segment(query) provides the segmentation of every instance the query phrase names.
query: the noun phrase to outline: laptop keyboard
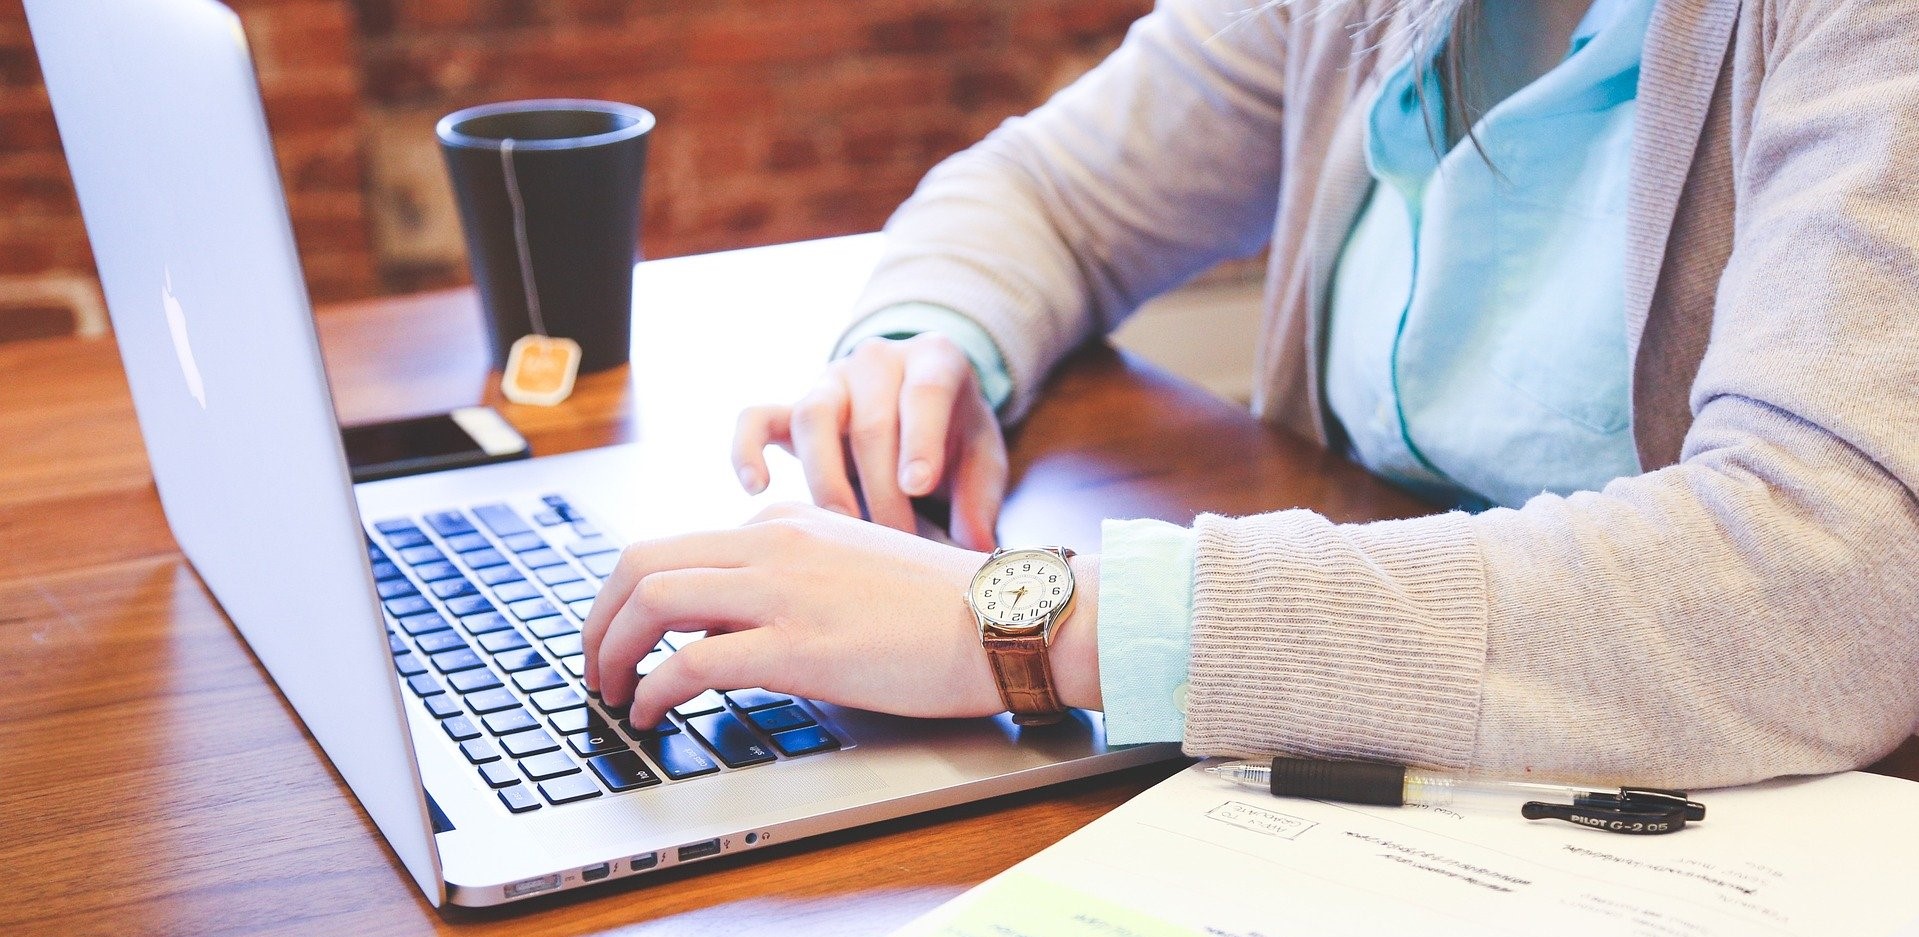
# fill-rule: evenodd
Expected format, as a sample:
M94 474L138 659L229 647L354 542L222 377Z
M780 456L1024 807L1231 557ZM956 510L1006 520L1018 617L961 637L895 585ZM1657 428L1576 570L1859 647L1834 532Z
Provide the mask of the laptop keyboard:
M520 510L504 502L377 521L367 544L386 617L389 642L400 678L505 807L515 813L678 782L849 747L844 735L823 725L810 701L761 690L709 691L677 707L657 726L635 727L586 691L580 627L621 549L559 495L548 495ZM671 633L637 665L642 677L702 633Z

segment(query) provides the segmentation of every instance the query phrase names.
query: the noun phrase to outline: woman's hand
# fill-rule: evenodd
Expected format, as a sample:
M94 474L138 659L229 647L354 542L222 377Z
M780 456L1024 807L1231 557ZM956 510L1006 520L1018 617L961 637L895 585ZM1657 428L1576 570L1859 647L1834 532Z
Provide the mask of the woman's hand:
M814 502L827 509L857 518L861 496L873 522L910 533L917 527L909 499L944 490L952 501L950 532L956 542L971 549L988 550L994 545L994 528L1007 483L1006 449L997 420L984 398L969 360L955 344L938 334L928 333L903 340L868 339L831 364L820 382L794 406L756 406L741 413L735 439L734 464L742 484L752 494L765 489L769 476L762 450L769 444L779 444L799 457Z
M705 691L758 687L844 705L911 716L952 717L988 715L1005 710L963 594L984 556L801 504L776 505L742 528L678 536L629 546L585 622L586 683L612 708L630 704L634 726L653 726L672 707ZM1097 708L1096 566L1090 558L1075 557L1079 599L1073 612L1057 625L1052 654L1056 683L1067 705ZM670 631L703 631L709 636L682 648L640 680L634 667Z

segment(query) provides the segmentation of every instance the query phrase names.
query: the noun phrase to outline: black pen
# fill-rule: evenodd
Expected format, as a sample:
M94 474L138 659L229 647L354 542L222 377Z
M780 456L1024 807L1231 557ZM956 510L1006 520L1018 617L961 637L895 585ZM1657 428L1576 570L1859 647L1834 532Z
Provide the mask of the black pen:
M1444 806L1474 802L1517 804L1526 819L1560 819L1590 828L1635 835L1668 833L1705 818L1705 807L1681 791L1633 786L1606 788L1545 782L1493 780L1382 763L1277 757L1270 762L1241 761L1209 766L1207 772L1242 785L1266 788L1275 795L1389 806L1415 805ZM1539 798L1570 799L1568 803L1544 801Z

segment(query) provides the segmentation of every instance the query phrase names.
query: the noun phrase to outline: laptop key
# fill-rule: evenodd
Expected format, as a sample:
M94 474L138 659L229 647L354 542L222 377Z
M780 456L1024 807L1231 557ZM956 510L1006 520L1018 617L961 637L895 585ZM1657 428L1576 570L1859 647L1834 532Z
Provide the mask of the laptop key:
M479 591L469 580L463 578L449 579L432 582L429 587L435 595L443 600L447 600L465 596L475 596Z
M774 752L735 716L729 712L721 712L688 719L688 726L709 744L716 755L730 767L738 768L775 760Z
M409 527L384 535L388 546L395 550L402 551L431 543L425 534L416 527Z
M592 598L597 594L598 586L580 579L558 585L553 590L555 596L563 602L569 603Z
M499 789L519 784L521 778L514 765L509 762L500 761L488 763L478 767L483 778L490 788Z
M460 618L462 628L476 637L507 629L511 627L505 618L496 612L490 612Z
M495 656L495 664L502 670L508 673L515 673L545 666L547 661L538 651L529 647L502 653Z
M840 748L840 742L821 727L816 725L775 734L771 737L774 745L787 755L794 756Z
M583 678L585 666L583 654L578 654L561 659L560 664L576 678Z
M445 651L463 648L467 646L463 638L457 632L448 629L420 635L416 639L422 651L430 655L438 654Z
M663 636L664 643L672 649L679 650L704 637L706 632L702 631L692 632L680 632L668 631Z
M416 525L410 519L402 518L392 518L376 522L373 526L377 531L384 535L404 530L413 529L417 530Z
M522 621L526 621L558 615L558 610L550 602L543 598L535 598L509 604L509 609L515 617Z
M461 714L463 710L458 699L446 694L438 694L423 698L423 703L431 715L438 719L442 719Z
M570 566L552 566L535 570L535 575L545 584L555 587L566 583L580 581L585 578Z
M558 636L545 642L545 648L556 657L568 657L582 653L582 637L578 634L567 634Z
M535 708L542 713L547 714L582 706L585 702L584 697L575 689L569 685L531 694L531 700Z
M449 683L458 691L463 694L495 688L503 685L497 676L490 668L482 667L451 674L448 678Z
M546 542L537 534L530 531L503 536L502 541L505 546L516 553L521 553L548 548Z
M535 514L533 518L534 522L542 526L557 526L567 522L565 518L555 511L550 510Z
M475 738L460 743L460 748L467 759L474 764L481 764L499 760L501 756L498 750L489 740L482 738Z
M489 652L497 654L529 647L527 641L516 630L506 629L486 634L479 638L482 647Z
M583 774L569 776L540 782L538 786L542 794L550 802L556 805L600 796L601 792L591 778Z
M475 594L468 594L449 599L447 603L448 610L457 617L466 617L495 611L495 608L490 601L483 596ZM471 589L470 583L460 580Z
M542 728L503 736L499 743L507 752L517 758L524 759L557 751L560 747L558 742Z
M513 676L514 683L526 692L532 693L565 685L566 680L550 667L544 667L536 670L520 672Z
M529 568L536 569L566 564L564 558L557 552L549 548L542 548L534 550L527 551L520 554L520 561Z
M605 754L611 752L628 750L628 746L610 726L591 726L585 731L569 735L567 739L568 745L581 756L592 756Z
M589 759L587 763L593 771L609 789L618 792L636 789L661 783L660 778L652 772L637 753L624 750Z
M503 584L495 587L493 591L496 598L505 603L510 604L540 598L541 594L537 586L527 581L521 579L513 582Z
M675 780L712 773L718 771L718 764L692 739L682 734L663 735L641 739L642 748L669 778Z
M520 763L521 770L530 778L537 781L578 773L580 769L568 756L556 750L521 758Z
M518 699L507 689L500 687L466 695L464 699L466 704L474 713L484 715L518 707Z
M432 604L423 597L415 594L388 600L384 602L385 610L397 619L432 611Z
M569 603L568 607L575 617L582 621L590 616L593 604L593 599L587 599Z
M417 595L417 591L409 580L402 578L377 581L376 588L382 600L388 600L408 596Z
M586 537L567 546L567 551L577 557L582 557L617 552L620 548L609 539L603 536L594 535Z
M441 726L448 736L457 742L461 742L480 737L481 731L466 716L453 716L442 721Z
M497 536L504 538L517 534L530 532L531 528L508 506L502 503L494 503L472 507L472 513L484 525Z
M643 657L636 665L636 673L641 677L649 676L661 664L671 656L672 651L663 649L656 649Z
M409 677L407 681L414 694L423 698L444 693L444 689L431 674L421 674Z
M474 531L473 533L460 534L446 538L446 547L454 553L465 553L490 547L490 542L482 535Z
M506 558L495 549L489 547L460 553L460 559L469 569L482 570L500 566L507 563Z
M476 574L486 585L497 586L507 583L523 581L524 577L516 568L510 565L499 565L478 570Z
M452 673L471 670L475 668L484 666L484 663L474 651L466 647L461 647L456 649L433 655L432 660L434 667L444 673Z
M495 735L506 735L531 730L538 727L538 721L523 708L517 707L511 709L492 713L484 716L482 720L488 731Z
M474 528L458 510L450 510L427 514L424 519L441 537L449 537L474 532Z
M563 735L572 735L596 728L603 727L607 724L593 711L583 706L554 713L547 718L553 727Z
M450 563L444 562L431 562L414 567L414 573L423 580L429 583L461 576L460 571Z
M602 579L606 579L617 565L620 553L605 553L585 557L581 559L583 565L595 576Z
M511 813L520 813L538 809L542 806L537 797L528 789L527 785L516 782L514 785L497 790L499 798Z
M579 628L572 622L562 617L555 616L527 622L527 628L537 637L544 640L568 634L575 634L579 632Z
M747 718L761 730L770 733L776 733L815 724L813 718L798 706L789 705L752 712Z
M724 700L717 691L707 690L692 699L673 707L673 712L684 718L718 712L724 708Z
M389 630L388 632L390 650L395 655L409 651L409 646L397 634Z
M445 555L436 547L429 545L418 545L399 550L398 556L405 563L416 567L428 563L443 563L446 559ZM425 542L423 536L420 541Z
M398 619L399 626L410 635L416 636L431 632L445 630L449 627L445 620L437 613L428 612L426 613L409 615Z
M395 664L398 671L402 676L410 677L426 673L428 669L411 651L395 656Z
M377 559L372 564L372 572L376 581L385 582L404 579L404 574L399 570L398 566L389 561L382 559Z
M725 695L734 706L744 710L756 710L784 704L791 702L789 697L758 688L727 691Z

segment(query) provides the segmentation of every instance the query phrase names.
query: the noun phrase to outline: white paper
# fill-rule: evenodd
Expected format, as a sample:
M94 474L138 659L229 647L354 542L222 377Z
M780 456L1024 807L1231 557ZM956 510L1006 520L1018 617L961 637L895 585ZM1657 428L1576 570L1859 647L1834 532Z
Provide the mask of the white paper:
M898 933L946 937L1276 937L1280 935L1631 935L1647 937L1760 937L1764 935L1882 935L1919 933L1919 784L1860 772L1693 794L1707 806L1707 819L1666 835L1624 836L1492 809L1380 808L1276 797L1213 777L1195 765L1050 848L937 909Z

